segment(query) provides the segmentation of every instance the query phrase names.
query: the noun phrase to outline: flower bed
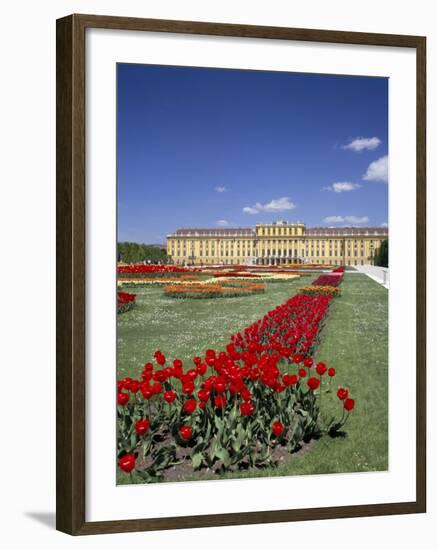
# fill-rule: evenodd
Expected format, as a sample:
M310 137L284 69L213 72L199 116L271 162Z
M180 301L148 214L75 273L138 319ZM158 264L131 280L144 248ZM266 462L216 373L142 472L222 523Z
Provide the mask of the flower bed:
M131 278L125 277L117 279L117 284L119 287L128 286L146 286L148 285L159 286L172 284L176 285L183 284L191 284L195 283L198 284L201 280L198 276L194 275L187 275L183 274L177 277L145 277Z
M166 296L174 298L210 298L231 297L246 296L252 294L264 292L265 288L264 284L257 284L246 281L241 281L234 280L230 281L223 281L222 284L206 283L197 283L174 285L164 286L164 292Z
M135 305L136 299L136 295L134 294L119 291L117 294L117 313L123 313L132 309Z
M197 268L188 268L172 265L155 265L133 264L131 265L120 265L117 269L117 273L119 277L134 277L165 277L169 275L176 277L181 276L195 272L202 271Z
M314 285L310 286L307 286L297 289L297 291L303 294L327 294L337 296L340 294L340 289L335 286Z
M327 392L331 395L335 369L322 362L315 364L312 358L333 294L306 294L294 296L242 331L233 335L225 349L220 351L209 349L201 356L192 358L192 365L185 366L179 358L170 361L158 350L154 355L154 361L145 364L139 379L124 378L118 382L118 465L121 470L134 475L137 481L154 481L165 478L168 467L191 463L193 470L205 468L218 472L233 471L242 468L273 466L276 462L276 451L280 448L291 453L313 437L329 434L335 436L341 431L355 405L346 388L338 388L335 398L339 403L339 417L326 422L321 415L321 399Z
M241 271L223 271L219 272L215 272L213 273L214 277L219 278L229 278L233 277L240 278L260 278L261 276L251 272Z
M331 272L326 274L321 275L314 281L313 281L312 285L317 286L335 286L335 287L339 286L344 276L343 272Z
M236 279L255 280L274 282L281 282L288 281L300 276L299 272L280 270L269 270L271 271L264 270L260 272L254 271L240 272L228 272L214 273L214 277L217 278L227 280Z
M264 273L257 276L250 276L250 275L243 277L234 276L230 277L220 277L220 284L224 283L228 283L234 281L250 281L263 283L264 282L274 283L277 282L281 283L284 282L288 282L292 280L300 277L301 276L296 274L268 273ZM204 282L213 282L215 279L209 279Z
M269 273L265 273L261 274L262 281L271 282L286 282L300 277L303 275L295 272L291 272L279 271L281 272Z

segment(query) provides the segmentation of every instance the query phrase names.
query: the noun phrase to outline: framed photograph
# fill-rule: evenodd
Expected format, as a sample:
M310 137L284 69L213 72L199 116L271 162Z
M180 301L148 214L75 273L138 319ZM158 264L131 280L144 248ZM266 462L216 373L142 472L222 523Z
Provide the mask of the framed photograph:
M73 535L293 521L426 512L426 338L425 333L426 233L426 42L425 37L85 15L73 15L57 20L57 529Z

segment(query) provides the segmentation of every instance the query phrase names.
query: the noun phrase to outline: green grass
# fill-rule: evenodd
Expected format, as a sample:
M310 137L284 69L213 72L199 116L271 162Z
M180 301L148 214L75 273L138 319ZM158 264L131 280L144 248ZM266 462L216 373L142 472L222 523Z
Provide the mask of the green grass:
M388 294L387 290L363 274L346 274L341 288L342 296L333 300L317 354L317 360L322 360L337 370L337 375L333 380L333 394L323 394L322 412L324 416L341 412L341 405L334 392L341 386L350 388L352 397L356 399L356 407L345 426L346 437L333 439L327 436L313 442L304 451L291 456L289 460L277 468L226 475L222 477L248 477L387 470L388 466ZM139 291L137 308L118 317L118 376L138 376L140 367L150 359L156 349L160 349L171 358L178 356L186 360L210 347L219 349L228 343L230 334L242 329L293 294L298 287L308 283L310 279L302 279L289 283L267 285L266 294L249 297L209 300L174 300L163 297L161 289L146 289ZM209 476L202 473L189 479L216 477L213 473Z
M127 376L139 377L144 363L153 360L153 353L160 349L168 359L181 358L191 369L193 356L204 354L207 348L223 349L229 341L230 336L260 318L271 309L284 302L296 293L296 289L309 283L315 277L305 276L288 282L267 283L265 293L239 297L204 299L178 299L166 297L161 287L141 287L127 291L137 293L136 306L132 310L117 316L117 374L119 378Z

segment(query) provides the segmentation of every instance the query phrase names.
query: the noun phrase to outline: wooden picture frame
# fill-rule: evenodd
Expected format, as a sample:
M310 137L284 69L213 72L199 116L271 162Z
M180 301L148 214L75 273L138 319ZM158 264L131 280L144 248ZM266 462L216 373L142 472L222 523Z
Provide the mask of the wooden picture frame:
M426 275L426 43L425 37L290 28L163 20L87 15L71 15L57 21L57 201L57 470L57 530L74 535L281 522L414 513L425 512L426 506ZM85 428L86 424L85 389L85 315L86 311L85 284L86 235L85 230L85 31L90 28L253 38L409 48L416 50L417 120L417 175L416 184L417 206L417 337L416 474L416 499L410 502L254 512L94 522L86 522Z

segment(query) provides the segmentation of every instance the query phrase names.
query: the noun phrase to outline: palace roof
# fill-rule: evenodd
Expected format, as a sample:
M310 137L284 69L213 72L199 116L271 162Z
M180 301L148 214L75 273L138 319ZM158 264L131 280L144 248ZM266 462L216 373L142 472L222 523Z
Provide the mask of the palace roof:
M183 228L177 229L175 233L171 236L217 236L221 237L226 236L254 236L256 231L252 228L228 228Z
M306 228L305 232L305 236L345 236L349 235L354 236L388 236L388 227L344 227L338 228L316 227L313 228Z

